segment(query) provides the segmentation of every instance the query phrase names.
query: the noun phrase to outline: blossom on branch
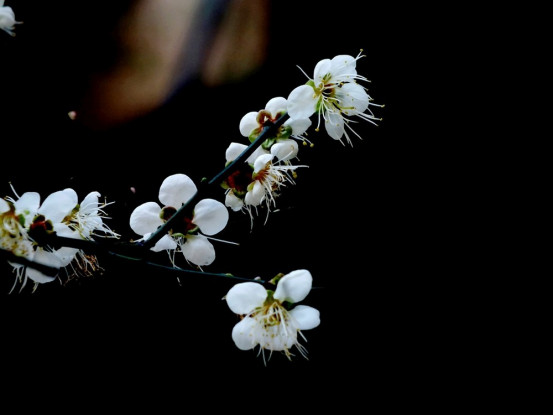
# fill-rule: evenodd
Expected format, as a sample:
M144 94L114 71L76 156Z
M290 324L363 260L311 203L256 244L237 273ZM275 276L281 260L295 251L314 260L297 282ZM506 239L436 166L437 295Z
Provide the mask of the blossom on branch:
M120 235L113 231L104 221L107 217L103 209L111 203L100 203L99 199L101 195L97 190L89 193L73 211L67 219L70 228L84 239L90 239L94 235L98 236L118 238Z
M245 209L253 220L252 208L255 209L263 204L267 209L267 218L272 207L276 206L276 199L282 186L288 183L295 184L294 178L296 169L305 165L292 165L287 158L283 163L273 153L263 152L254 159L253 155L241 166L224 180L221 185L226 190L225 205L229 207L234 211ZM233 142L226 153L228 163L233 161L246 147ZM287 152L285 147L274 153L281 155L287 155L291 149Z
M230 289L225 298L231 311L240 316L241 320L235 325L232 331L232 338L238 348L242 350L249 350L259 346L265 360L264 351L282 351L289 360L293 355L290 350L295 346L303 357L307 357L307 352L304 346L299 343L299 337L305 339L301 331L316 328L320 323L320 314L318 310L312 307L303 305L292 306L305 299L312 287L312 277L309 271L302 269L291 272L279 279L275 291L265 289L259 282L247 282L236 284Z
M361 138L349 124L357 121L356 117L376 125L375 121L379 120L374 115L369 107L374 104L367 92L367 88L356 81L369 81L363 76L358 74L356 68L356 62L365 55L360 54L355 58L349 55L338 55L331 59L324 59L318 62L314 70L314 75L307 83L292 90L288 98L287 110L292 118L305 118L317 113L318 117L317 130L318 131L322 117L324 121L326 130L330 137L341 142L344 135L347 143L353 145L346 128Z
M22 290L29 279L35 283L34 290L39 284L54 281L60 270L71 265L71 268L67 270L67 274L89 273L88 267L95 269L97 265L95 257L86 254L80 249L65 246L53 247L49 245L50 237L57 236L75 239L91 239L98 229L112 237L119 237L103 223L104 212L98 202L99 192L91 192L79 206L77 193L69 188L50 194L41 204L40 195L35 192L26 192L21 197L0 199L0 248L10 252L14 255L55 270L52 275L46 274L36 268L13 261L9 262L16 275L15 285L20 281Z
M287 112L287 100L283 97L275 97L268 101L264 109L257 112L250 112L243 116L239 126L241 134L252 142L259 136L265 127L275 122ZM288 139L291 137L304 141L303 135L311 125L311 121L308 117L299 117L295 118L291 117L284 122L278 129L275 135L266 139L262 145L262 148L269 150L275 142L290 141L294 141ZM295 157L297 153L287 156L288 159Z
M196 204L191 217L185 216L168 233L158 240L151 250L158 252L165 250L169 252L174 266L174 252L182 252L186 260L198 266L210 265L215 259L215 250L208 237L216 234L224 229L229 219L228 209L222 203L212 199L203 199ZM155 202L146 202L134 209L130 218L130 227L136 233L142 236L141 241L145 241L162 225L167 221L185 204L196 194L197 188L193 181L185 174L175 174L166 178L161 185L158 198L164 207Z
M8 200L0 199L0 248L8 251L18 256L31 259L33 255L32 241L28 234L26 226L30 224L38 209L40 201L40 196L34 192L29 192L24 194L16 201L8 198Z
M25 206L24 219L26 235L32 240L33 252L32 256L27 258L39 264L59 270L71 262L78 250L74 248L61 247L58 251L47 245L45 241L50 235L71 236L68 226L63 221L68 216L78 203L77 193L72 189L65 189L51 194L40 204L40 194L32 192L23 194L19 200L9 199L16 206ZM35 283L34 290L40 284L54 281L57 275L47 275L37 269L14 262L10 262L16 275L16 283L20 281L22 290L29 279ZM28 219L33 217L29 224ZM22 219L22 214L18 215Z

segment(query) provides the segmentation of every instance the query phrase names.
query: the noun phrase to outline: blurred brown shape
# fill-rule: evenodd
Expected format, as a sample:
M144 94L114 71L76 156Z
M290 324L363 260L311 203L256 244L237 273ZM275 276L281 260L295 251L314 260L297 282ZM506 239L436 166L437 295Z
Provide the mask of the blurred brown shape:
M188 64L187 59L199 61L188 76L196 76L208 86L237 81L255 70L265 60L268 32L268 0L231 0L222 3L225 8L212 33L197 33L196 20L202 16L202 8L214 5L208 0L137 0L118 22L115 30L118 53L115 63L106 71L92 75L88 88L78 111L80 121L92 129L105 129L124 123L148 113L161 105L182 79L183 68ZM190 56L198 44L203 46L198 56Z
M268 44L269 9L269 0L235 0L230 2L225 17L215 38L202 68L202 80L208 85L213 86L240 80L254 71L265 61Z

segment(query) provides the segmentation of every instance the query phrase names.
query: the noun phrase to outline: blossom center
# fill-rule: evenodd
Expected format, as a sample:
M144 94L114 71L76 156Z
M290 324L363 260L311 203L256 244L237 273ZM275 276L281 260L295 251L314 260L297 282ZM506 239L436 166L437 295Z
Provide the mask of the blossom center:
M31 238L35 241L40 244L46 237L54 233L54 229L53 225L51 221L46 219L44 215L37 215L33 220L29 228L29 232L28 233Z
M244 196L247 191L247 187L252 181L252 173L250 169L250 171L246 171L239 169L232 173L227 177L226 182L229 188L233 189L236 196Z
M289 323L290 320L288 311L286 309L279 300L273 299L270 294L267 299L263 305L259 307L252 313L252 317L261 322L264 329L268 329L275 326L282 324L285 326Z
M271 162L268 162L264 167L254 174L254 180L262 182L266 182L270 174L270 170Z
M178 233L185 234L192 233L198 229L197 225L192 222L193 218L189 216L184 216L181 223L176 223L172 231L174 233ZM160 215L161 219L165 222L169 220L177 211L177 209L171 206L165 206L162 210Z

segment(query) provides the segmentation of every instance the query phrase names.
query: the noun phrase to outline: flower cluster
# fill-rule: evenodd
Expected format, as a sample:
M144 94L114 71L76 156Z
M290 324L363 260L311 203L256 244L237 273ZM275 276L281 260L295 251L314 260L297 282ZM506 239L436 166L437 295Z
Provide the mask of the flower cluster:
M298 168L308 166L297 163L300 144L313 145L306 137L312 125L311 116L317 115L316 132L323 120L327 134L344 145L343 138L351 145L350 131L357 135L350 125L359 119L374 123L376 119L370 109L372 103L366 88L358 82L368 80L357 73L356 64L362 55L341 55L318 62L306 84L294 88L287 98L281 96L270 99L262 110L249 112L240 119L239 132L250 143L231 142L225 152L226 164L222 172L207 183L225 188L224 201L202 197L200 190L189 176L180 172L166 177L161 184L158 195L159 202L146 202L136 207L130 215L129 226L140 238L129 242L128 247L138 247L156 252L166 252L172 267L184 272L206 272L202 269L215 261L214 235L224 230L229 220L229 211L244 211L250 214L252 225L258 208L266 208L268 214L276 205L276 198L285 186L295 184ZM22 290L30 279L34 283L33 292L39 284L54 281L64 271L66 276L87 275L99 268L97 257L86 251L87 243L99 244L102 238L121 238L103 221L108 218L104 210L108 203L100 203L100 192L89 192L80 203L76 190L67 188L51 193L43 201L38 193L30 192L0 199L0 250L6 255L16 277L11 293L19 281ZM294 348L307 358L307 351L299 341L304 338L303 331L315 328L321 323L318 309L300 304L312 289L313 278L309 270L299 269L285 275L280 274L271 281L252 280L234 285L224 297L230 310L240 318L232 330L232 338L239 350L259 349L266 363L265 352L282 352L290 360ZM0 0L0 28L13 36L16 22L12 8L4 6L4 0ZM191 271L176 266L176 254L182 254ZM268 290L264 284L272 284Z
M264 109L247 113L241 120L239 125L240 133L252 143L270 126L275 124L282 117L289 117L286 121L265 138L257 150L248 157L245 163L224 179L221 185L226 191L225 205L235 211L246 210L253 219L252 210L261 205L267 207L267 215L276 205L276 199L282 186L295 183L296 169L306 165L295 165L291 162L297 158L299 149L297 141L312 144L305 136L312 123L310 117L317 112L318 118L316 132L323 118L328 136L342 142L344 135L349 145L353 144L345 127L358 136L350 125L356 117L374 124L376 119L369 107L373 105L365 87L356 81L369 81L364 77L356 73L356 63L363 55L356 56L339 55L331 59L323 59L316 65L313 78L309 79L307 83L292 90L287 99L283 97L276 97L268 101ZM226 150L226 165L232 163L248 146L233 141Z
M242 165L221 183L226 192L225 205L229 207L234 211L245 210L250 213L253 222L252 208L255 209L261 205L267 206L267 215L276 203L275 199L281 187L287 183L294 184L294 175L296 168L305 166L293 165L291 161L297 157L298 151L298 144L292 137L303 141L302 136L311 124L310 118L289 118L284 124L277 128L274 134L267 136L256 150ZM282 97L277 97L268 101L264 109L257 112L249 112L241 119L239 127L240 133L254 143L266 128L287 114L287 100ZM248 147L244 144L232 142L226 150L226 165L232 163Z
M77 192L70 188L52 193L42 201L38 192L27 192L15 198L9 197L0 200L0 248L26 260L43 265L52 269L52 274L45 273L33 267L27 266L15 261L9 261L16 275L13 289L19 281L22 289L30 279L36 285L52 281L59 275L59 271L63 268L69 277L75 274L88 274L90 267L93 271L97 266L96 258L80 249L66 246L57 247L50 244L53 236L75 239L92 240L93 236L120 237L103 221L106 216L103 208L108 204L99 202L100 192L90 192L79 204Z

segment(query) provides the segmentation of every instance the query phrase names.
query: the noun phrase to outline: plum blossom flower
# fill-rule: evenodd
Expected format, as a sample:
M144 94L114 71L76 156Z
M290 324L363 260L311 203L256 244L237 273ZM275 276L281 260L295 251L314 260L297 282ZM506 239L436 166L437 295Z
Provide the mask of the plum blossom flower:
M104 210L110 203L100 203L99 199L101 195L97 190L89 193L73 211L67 219L69 227L83 239L90 239L95 235L106 237L118 238L120 235L113 231L103 220L108 218Z
M280 188L288 182L293 184L295 183L290 172L301 166L281 165L273 163L274 156L271 153L257 158L255 162L252 176L253 182L248 186L248 190L244 198L246 205L257 206L265 202L268 208L276 204L275 198Z
M257 112L253 111L248 113L242 117L239 127L241 134L252 142L257 138L264 128L269 122L273 123L287 112L287 100L283 97L276 97L269 100L264 109ZM288 138L292 137L302 141L306 140L303 135L311 125L310 116L304 117L289 118L279 128L275 136L267 138L262 145L263 148L270 149L275 142L286 141L293 141ZM297 152L297 143L295 153L286 157L291 158L296 156Z
M77 239L92 240L94 236L98 236L110 238L118 238L121 236L114 232L103 220L108 218L103 209L111 203L100 203L99 199L101 195L98 191L93 191L86 195L79 205L78 203L64 219L62 223L56 225L54 229L57 235ZM75 271L73 275L81 274L86 275L90 274L90 270L94 271L99 268L96 256L86 254L83 250L70 247L62 247L53 252L61 261L63 267L68 266L72 261L77 261L77 267L72 267Z
M212 199L202 199L195 205L192 217L186 217L158 241L151 249L157 252L165 250L171 253L182 252L186 260L198 266L210 265L215 260L215 250L208 237L216 234L224 229L229 219L228 209L222 203ZM193 181L187 176L183 174L175 174L166 178L161 185L158 198L164 207L155 202L147 202L135 208L130 217L130 227L136 233L143 236L140 240L147 240L156 229L168 220L173 214L196 194L197 188ZM174 265L174 255L170 258Z
M40 203L40 197L38 193L32 192L27 192L20 197L17 201L10 198L4 199L0 199L0 248L8 251L18 256L30 259L34 255L32 241L28 234L27 228L35 215Z
M356 61L365 56L360 53L356 58L349 55L338 55L331 59L324 59L318 62L315 68L313 77L304 85L297 87L289 94L287 110L291 117L295 118L310 117L313 113L318 113L318 121L316 130L318 131L322 117L324 121L326 130L330 137L341 142L343 135L351 146L352 142L347 132L346 127L357 136L361 138L349 124L355 122L356 117L376 125L377 119L372 112L369 107L376 104L372 103L372 98L367 94L367 89L356 81L369 81L363 76L358 74L356 68Z
M78 200L76 192L72 189L65 189L51 194L40 204L40 194L33 192L27 192L17 199L7 198L14 206L14 213L25 231L20 230L22 239L31 241L32 253L25 253L24 257L40 264L59 270L70 263L78 250L71 248L61 248L57 250L41 245L43 237L54 233L63 236L69 236L67 225L62 222L70 214L77 204ZM34 291L39 284L50 282L56 279L57 275L48 275L32 267L22 265L18 263L10 262L16 275L13 291L17 282L21 282L21 290L25 287L28 280L34 281Z
M235 325L232 331L232 338L238 348L242 350L249 350L259 346L265 360L264 351L282 351L289 360L293 355L290 350L295 346L303 357L307 357L307 352L304 346L299 343L299 337L304 338L302 331L316 328L320 323L320 314L318 310L312 307L303 305L293 305L304 300L312 288L312 277L309 271L301 269L289 273L278 280L275 291L265 289L260 283L252 282L247 282L236 284L230 289L225 298L231 311L240 316L241 320Z
M48 276L35 268L14 262L10 262L16 275L15 285L20 281L22 290L29 280L34 281L35 287L39 284L53 281L59 275L59 270L68 266L76 259L78 263L67 270L67 274L87 273L90 265L94 270L97 264L95 256L86 255L82 250L70 247L63 247L56 249L46 245L45 236L54 235L77 239L90 239L99 229L109 236L118 236L104 224L102 218L105 214L98 202L99 192L91 192L79 205L77 193L72 189L68 188L51 194L40 204L40 194L33 192L27 192L16 199L9 197L0 200L0 223L1 247L17 255L39 264L51 267L58 272Z
M286 148L275 151L276 156L269 152L257 153L259 154L250 165L254 155L250 156L247 162L224 180L221 187L226 188L225 205L236 211L244 209L249 213L253 223L253 216L252 209L263 204L267 207L267 219L272 207L276 206L276 198L281 187L288 183L295 184L294 178L296 169L306 165L293 165L289 163L281 163L278 158L279 152L286 153ZM227 163L233 161L246 147L234 142L232 148L227 149Z
M14 28L16 24L20 24L21 22L16 21L14 12L12 8L8 6L4 6L4 0L0 0L0 30L7 32L10 36L15 36Z

